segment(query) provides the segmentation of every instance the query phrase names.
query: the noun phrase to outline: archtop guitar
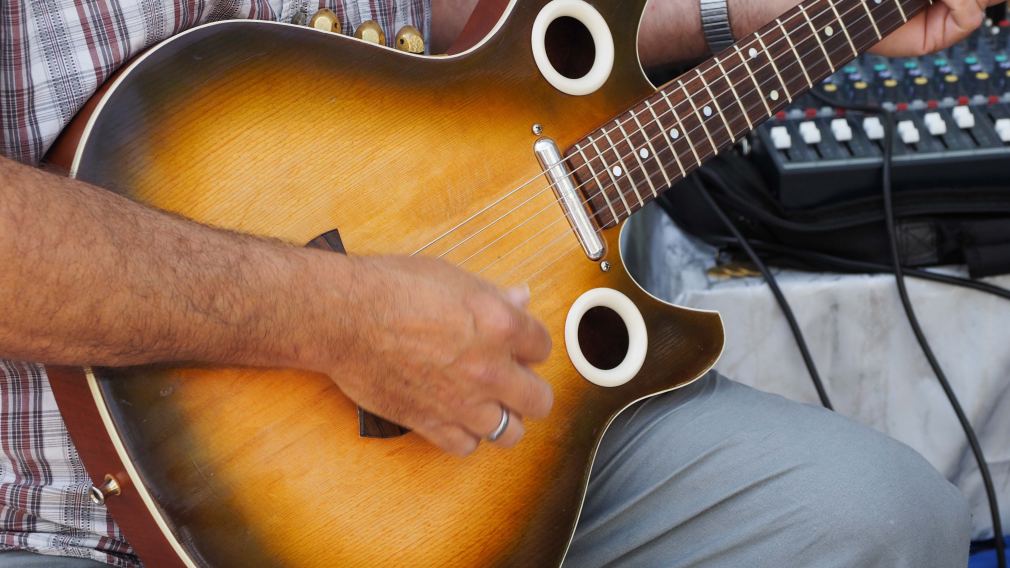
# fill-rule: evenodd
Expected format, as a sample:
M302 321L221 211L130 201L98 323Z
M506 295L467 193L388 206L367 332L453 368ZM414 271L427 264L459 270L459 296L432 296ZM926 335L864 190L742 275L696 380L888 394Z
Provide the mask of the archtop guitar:
M444 57L417 56L306 27L257 21L230 21L204 25L173 37L137 58L90 103L52 154L78 178L204 223L355 254L420 254L441 258L503 286L529 283L533 313L547 324L556 345L550 360L536 370L555 388L555 406L550 418L530 424L521 445L507 452L485 444L467 460L445 455L415 435L356 408L328 377L290 370L158 366L122 369L49 369L61 407L96 488L147 566L544 566L561 564L577 522L595 450L611 419L635 401L691 383L712 368L723 348L723 328L718 314L668 305L644 292L627 273L621 256L622 226L629 216L922 9L927 0L807 0L754 34L658 89L646 79L637 56L637 34L645 0L484 0L470 24L492 29L466 50ZM574 22L579 42L561 44L585 64L573 72L552 56L556 33Z

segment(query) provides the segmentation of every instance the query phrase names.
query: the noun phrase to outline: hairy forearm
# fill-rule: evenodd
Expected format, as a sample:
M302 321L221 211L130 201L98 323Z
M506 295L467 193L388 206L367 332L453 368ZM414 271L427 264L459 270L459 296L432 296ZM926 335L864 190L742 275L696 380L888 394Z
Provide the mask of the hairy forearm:
M4 306L0 313L0 357L65 364L123 365L165 361L198 361L227 364L298 366L310 339L299 335L306 314L314 313L307 297L297 292L307 286L327 287L339 300L341 281L319 282L318 260L341 270L339 257L210 228L137 204L112 193L0 158L0 289Z

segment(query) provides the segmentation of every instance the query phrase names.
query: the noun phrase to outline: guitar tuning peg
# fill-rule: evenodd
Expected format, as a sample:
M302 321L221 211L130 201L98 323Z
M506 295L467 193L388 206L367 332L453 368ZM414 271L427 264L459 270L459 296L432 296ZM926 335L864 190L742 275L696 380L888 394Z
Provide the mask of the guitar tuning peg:
M317 11L312 17L308 26L318 29L339 34L342 33L342 26L340 20L334 12L328 9L324 8Z
M423 54L425 49L423 37L418 29L411 25L405 25L399 31L396 36L394 44L396 49L407 52L417 54Z
M361 23L355 31L354 33L354 37L366 41L382 45L385 45L386 41L385 35L380 25L373 20L368 20Z

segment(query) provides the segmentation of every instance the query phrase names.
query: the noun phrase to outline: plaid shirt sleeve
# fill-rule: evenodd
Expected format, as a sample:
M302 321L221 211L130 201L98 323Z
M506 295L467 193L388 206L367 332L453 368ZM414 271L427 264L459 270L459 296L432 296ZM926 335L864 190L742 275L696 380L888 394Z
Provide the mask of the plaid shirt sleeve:
M430 0L0 0L0 154L28 164L37 164L63 128L103 82L132 56L156 43L193 26L215 20L241 18L289 21L299 13L311 16L320 6L333 10L342 21L344 31L353 31L362 21L375 20L385 31L389 43L404 24L415 25L426 38L430 33ZM88 496L91 483L63 423L42 365L0 360L0 549L19 549L45 554L88 558L122 567L140 566L139 560L104 507L92 504Z

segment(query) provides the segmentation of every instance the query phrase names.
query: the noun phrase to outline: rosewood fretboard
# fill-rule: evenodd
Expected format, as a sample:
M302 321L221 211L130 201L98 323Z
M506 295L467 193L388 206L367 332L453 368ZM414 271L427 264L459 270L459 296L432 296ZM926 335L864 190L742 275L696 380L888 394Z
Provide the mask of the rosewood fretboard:
M778 111L926 7L931 0L806 0L768 25L662 87L656 93L576 143L565 155L579 186L601 229L614 226Z

